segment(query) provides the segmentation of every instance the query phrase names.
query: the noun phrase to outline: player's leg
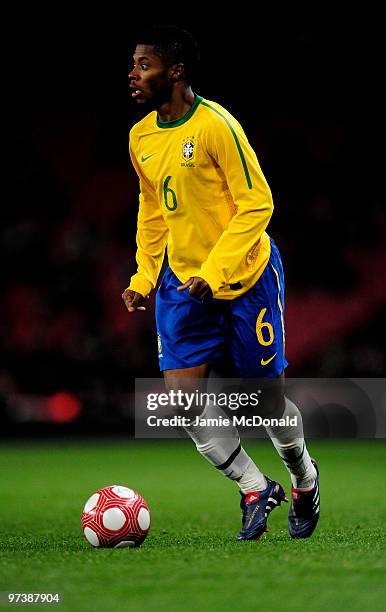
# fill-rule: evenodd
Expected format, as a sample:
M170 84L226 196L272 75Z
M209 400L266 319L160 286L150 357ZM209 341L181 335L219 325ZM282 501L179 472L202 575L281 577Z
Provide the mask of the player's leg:
M284 411L279 410L275 417L282 412L281 418L286 417L296 420L297 425L292 427L278 425L265 427L278 453L289 471L292 483L291 498L291 504L288 517L288 525L291 538L306 538L311 536L318 522L320 501L319 496L318 468L316 463L309 455L304 437L301 413L295 404L283 395ZM282 379L284 383L284 375Z
M237 429L234 425L224 426L193 424L184 428L194 442L199 453L220 472L225 476L237 482L242 492L247 493L251 491L260 490L266 488L266 482L263 475L242 447ZM166 386L168 390L180 391L194 395L198 390L199 394L206 392L206 382L209 371L209 364L204 364L194 367L181 369L167 370L163 372ZM199 405L190 407L189 414L194 423L196 415L207 422L210 418L218 422L221 417L226 418L226 414L217 405L209 401L203 408Z
M176 287L181 284L170 269L165 274L156 298L156 315L159 340L159 356L160 368L163 372L167 387L176 391L193 392L198 388L205 389L210 363L221 355L224 339L221 316L212 302L207 304L190 296L188 291L178 292ZM236 427L227 428L226 434L215 428L193 426L186 429L201 454L224 475L237 482L242 492L247 493L252 490L259 490L266 486L264 477L241 446ZM208 402L201 416L216 418L225 415L220 408Z
M308 452L304 438L301 414L295 404L284 396L284 370L287 364L284 353L285 338L284 325L284 276L280 255L275 244L271 239L271 255L268 265L259 280L253 288L232 303L232 325L231 348L234 360L241 376L255 378L265 378L275 380L270 391L259 405L259 414L264 417L278 418L289 417L296 417L297 427L289 426L267 427L267 431L275 447L290 473L295 494L313 490L314 501L318 501L317 472ZM315 507L315 517L319 512L319 506ZM293 537L300 537L293 535L290 524L290 532Z
M259 413L263 418L280 419L296 423L296 425L276 425L266 426L266 430L290 474L292 486L298 488L308 488L314 485L316 477L316 471L308 452L304 438L302 418L299 408L284 394L285 384L285 376L283 371L277 378L265 382L266 388L263 392L263 399L261 403Z
M304 437L301 413L295 404L291 400L284 396L284 409L281 416L276 418L287 419L287 417L292 420L296 417L297 426L285 426L277 425L267 426L266 429L278 453L289 471L293 487L306 489L314 485L316 477L316 471L308 452Z

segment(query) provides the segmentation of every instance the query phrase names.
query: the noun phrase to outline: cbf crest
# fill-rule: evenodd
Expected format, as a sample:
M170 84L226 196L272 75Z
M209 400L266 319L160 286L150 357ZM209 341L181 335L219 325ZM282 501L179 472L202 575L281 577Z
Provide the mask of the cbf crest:
M185 139L184 139L182 147L182 155L183 159L187 162L191 162L194 158L195 154L195 144L194 139L193 137L189 137Z

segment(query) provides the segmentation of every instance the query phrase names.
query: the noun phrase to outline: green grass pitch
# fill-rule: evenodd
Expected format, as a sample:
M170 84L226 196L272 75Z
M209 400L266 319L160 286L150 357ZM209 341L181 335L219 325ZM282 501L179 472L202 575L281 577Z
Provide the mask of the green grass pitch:
M235 537L240 525L239 496L237 486L227 480L198 455L190 441L162 441L101 440L97 441L15 443L3 445L0 454L2 469L0 517L1 532L0 591L62 592L64 599L61 610L190 611L249 609L318 610L382 610L386 601L384 548L385 496L382 490L386 452L385 441L309 441L310 452L319 460L321 472L321 520L313 537L306 541L292 541L287 532L287 505L275 510L270 517L268 533L261 542L236 542ZM80 529L81 510L87 498L100 487L115 483L127 485L140 491L151 507L152 525L148 538L140 549L101 550L90 547ZM289 494L289 478L269 441L249 441L244 446L265 472L282 483Z

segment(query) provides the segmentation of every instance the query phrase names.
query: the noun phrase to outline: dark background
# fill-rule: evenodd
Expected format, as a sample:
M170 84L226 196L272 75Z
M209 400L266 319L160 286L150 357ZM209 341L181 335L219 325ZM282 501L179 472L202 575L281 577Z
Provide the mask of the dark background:
M0 240L2 267L0 403L4 433L128 431L134 378L158 376L153 298L147 313L127 314L120 296L135 268L135 238L138 186L128 159L128 130L140 117L127 92L127 70L136 41L137 17L95 15L82 21L74 14L20 21L8 50L4 132L10 132L3 149L6 159ZM275 211L269 230L281 249L287 280L286 304L288 376L376 377L386 375L385 335L386 295L384 279L386 220L383 193L384 170L383 161L381 82L382 48L375 15L366 23L317 26L317 17L305 25L270 19L250 23L229 18L227 24L158 20L187 27L201 44L201 74L194 91L225 106L241 122L255 150L274 195Z

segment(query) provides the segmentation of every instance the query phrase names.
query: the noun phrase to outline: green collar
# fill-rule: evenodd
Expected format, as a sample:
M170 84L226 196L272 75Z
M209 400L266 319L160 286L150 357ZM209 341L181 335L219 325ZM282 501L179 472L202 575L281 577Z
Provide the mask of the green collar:
M183 124L189 120L203 99L201 96L197 95L196 96L193 104L185 115L181 118L170 121L166 121L160 122L157 115L157 126L160 128L172 128L177 127Z

